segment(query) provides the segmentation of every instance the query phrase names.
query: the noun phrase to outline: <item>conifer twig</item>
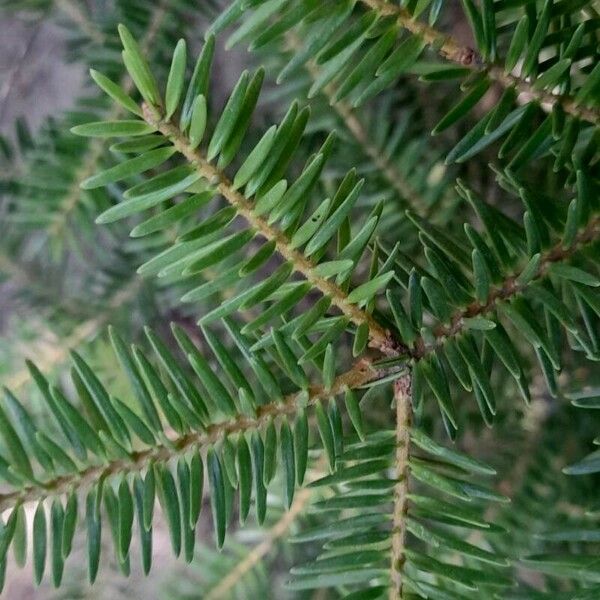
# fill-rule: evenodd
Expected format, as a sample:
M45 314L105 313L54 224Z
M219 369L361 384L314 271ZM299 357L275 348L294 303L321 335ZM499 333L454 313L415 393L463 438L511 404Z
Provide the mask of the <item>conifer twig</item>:
M197 170L203 178L216 183L215 187L224 198L228 201L256 232L268 241L274 241L278 252L282 258L292 264L295 271L301 274L317 289L323 294L329 297L334 305L357 326L367 324L369 329L370 345L386 354L392 352L388 333L372 316L347 300L347 294L338 285L315 273L315 265L300 252L292 248L285 234L269 224L266 220L256 215L250 202L246 197L234 188L231 182L223 172L206 160L198 149L193 149L188 140L175 125L156 119L151 110L144 104L144 116L147 122L158 129L173 145Z
M566 113L595 125L600 124L600 112L596 109L579 105L571 95L557 95L551 92L535 89L532 82L526 79L505 71L503 67L497 63L485 64L473 48L460 44L455 38L413 18L409 11L385 0L360 0L364 5L377 12L380 16L395 18L398 25L414 35L418 36L428 45L436 50L440 56L449 61L470 69L486 71L489 77L505 88L514 87L519 93L536 100L543 106L549 107L549 113L554 105L560 105Z
M91 20L82 7L81 3L77 3L72 0L58 0L58 7L78 26L81 31L96 43L100 45L105 43L106 40L104 35L101 30L99 30Z
M186 452L193 448L205 448L214 444L222 437L251 430L258 430L272 419L296 414L300 407L313 405L320 400L343 393L347 389L354 389L379 378L382 374L366 360L361 360L353 368L337 377L330 388L318 385L308 387L308 400L304 392L290 394L280 401L275 401L259 406L256 418L240 414L229 420L210 425L203 431L193 431L171 440L169 445L164 444L131 453L128 459L115 459L99 465L89 466L77 473L57 477L45 482L37 482L14 491L0 495L0 513L20 502L33 502L50 495L64 494L73 488L87 487L100 480L115 474L142 470L152 462L165 462Z
M366 154L388 182L411 209L422 215L425 202L413 188L381 149L371 140L366 127L349 104L343 101L334 101L336 87L330 82L322 90L329 103ZM300 41L295 33L289 32L286 36L287 46L296 53L301 46ZM314 60L310 60L305 64L305 69L313 80L317 80L320 73L319 67Z
M48 231L48 238L56 237L61 234L68 222L69 215L75 210L81 197L81 183L96 172L98 163L104 154L106 141L99 139L91 142L85 155L80 167L77 171L72 183L62 200L59 209L55 214L52 222ZM168 0L161 0L153 14L147 30L141 42L141 49L144 54L149 52L153 44L163 22L167 15ZM126 71L121 78L120 85L128 94L135 88L133 82ZM105 118L109 120L118 119L125 111L121 106L115 105ZM98 29L94 29L97 33L101 33ZM91 27L95 25L90 22Z
M573 242L568 248L564 248L561 241L546 252L542 253L537 274L527 284L519 283L518 278L520 273L507 277L502 283L490 291L488 299L484 304L477 301L458 311L452 316L449 324L440 324L434 331L435 340L433 344L427 345L422 337L416 339L411 355L418 360L433 351L442 344L444 339L456 336L464 330L464 319L483 315L493 310L498 302L508 300L522 292L532 283L547 276L552 264L567 260L587 245L596 242L600 235L600 216L596 216L578 233Z
M394 490L394 503L391 558L391 584L389 592L389 600L396 600L402 597L402 569L405 559L406 529L406 516L408 509L408 488L409 476L408 469L410 438L410 429L412 417L411 400L411 376L409 372L394 382L394 400L396 407L396 450L395 465L397 481Z
M48 353L36 357L36 361L40 369L47 370L52 368L68 358L69 351L75 348L84 341L94 337L113 315L116 309L133 298L142 284L142 278L136 277L126 286L118 291L113 297L105 310L98 315L79 324L68 337L63 340L59 346L55 347ZM30 379L30 373L28 369L24 368L17 371L7 378L4 385L13 391L25 385Z

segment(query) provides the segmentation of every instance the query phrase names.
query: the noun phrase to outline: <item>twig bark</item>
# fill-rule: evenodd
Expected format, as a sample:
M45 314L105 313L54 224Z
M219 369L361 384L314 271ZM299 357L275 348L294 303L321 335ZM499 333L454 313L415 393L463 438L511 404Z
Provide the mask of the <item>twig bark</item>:
M257 233L267 240L275 242L277 251L283 259L292 264L295 271L299 273L325 296L329 297L334 305L357 326L367 324L369 329L370 345L386 354L391 352L390 341L387 331L369 314L347 300L347 293L334 283L316 274L314 264L300 252L291 248L290 243L285 234L269 224L266 220L255 214L251 202L242 194L233 188L232 183L223 172L207 161L198 149L193 149L187 139L175 125L157 120L146 106L144 112L146 120L170 140L176 149L196 168L203 178L216 183L216 189L237 211Z
M410 372L394 382L394 399L396 406L396 458L395 463L397 482L394 492L394 504L391 557L391 585L389 591L389 600L397 600L402 597L403 580L402 575L402 569L405 561L406 527L406 516L408 509L408 502L409 480L408 466L410 443L410 429L412 416L411 399L411 377Z
M385 0L359 0L367 7L375 11L382 16L395 18L398 25L409 32L422 38L424 42L437 51L440 56L449 61L476 71L486 71L489 77L505 88L514 87L518 92L536 100L543 106L551 108L557 105L561 106L565 112L579 119L598 125L600 121L600 112L596 109L580 105L570 95L557 95L547 91L534 89L533 82L505 71L501 65L494 63L486 64L474 49L461 44L450 35L439 31L432 27L413 18L409 11Z
M555 246L542 254L538 271L535 277L526 284L518 283L519 273L507 277L502 283L491 290L488 299L485 303L475 302L455 313L452 317L449 324L441 324L434 330L435 342L431 344L426 344L423 338L419 337L414 344L411 354L414 359L419 359L433 351L443 343L445 339L456 336L464 330L464 319L484 315L493 310L499 302L508 300L525 290L531 283L547 276L552 264L566 261L584 247L595 242L600 237L600 215L590 220L587 226L578 233L574 241L568 248L564 248L562 242L558 242Z
M14 506L20 502L33 502L52 495L61 495L74 488L85 488L104 478L118 473L139 472L154 461L166 462L194 448L200 449L208 447L227 435L260 429L272 418L294 415L301 407L314 405L317 401L342 393L347 389L357 388L380 377L381 373L365 360L362 360L351 369L336 378L330 389L320 386L311 386L308 390L308 400L304 392L295 393L286 397L281 401L275 401L258 407L256 417L239 414L230 420L208 426L205 431L194 431L171 440L169 445L162 444L139 451L132 452L129 458L111 460L107 463L87 467L80 472L29 485L19 490L0 495L0 513Z

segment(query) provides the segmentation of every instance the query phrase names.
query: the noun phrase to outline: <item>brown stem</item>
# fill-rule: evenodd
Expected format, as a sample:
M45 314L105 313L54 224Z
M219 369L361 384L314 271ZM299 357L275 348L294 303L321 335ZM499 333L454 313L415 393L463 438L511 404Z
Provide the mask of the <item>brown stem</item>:
M311 386L308 390L308 400L303 392L291 394L281 401L277 401L258 407L256 418L239 414L233 419L208 426L205 431L188 433L172 440L168 446L163 444L143 450L132 452L128 459L116 459L101 465L88 467L78 473L57 477L47 482L34 484L15 491L0 495L0 513L10 508L19 502L33 502L51 495L62 495L75 487L80 488L90 485L108 476L142 470L151 463L155 461L165 462L194 448L204 448L215 443L224 436L261 428L272 418L295 414L301 406L312 405L318 401L342 393L347 389L354 389L380 377L380 372L372 367L368 361L362 360L347 372L337 377L330 389L326 389L322 386Z
M394 490L394 502L391 559L391 584L389 592L389 600L396 600L402 597L402 569L405 561L406 527L406 516L408 508L409 476L408 469L410 438L410 430L412 414L411 409L411 375L408 373L394 382L394 398L396 406L396 458L395 462L398 481Z
M561 106L565 112L595 125L600 124L600 112L596 109L578 105L573 97L566 95L557 95L547 91L534 89L531 81L507 72L498 64L484 64L473 48L462 45L450 35L441 32L413 18L409 11L385 0L359 0L366 6L375 11L382 16L395 18L398 25L411 33L420 37L430 46L436 49L439 55L446 59L459 65L475 70L487 71L488 76L505 88L515 87L519 93L536 100L543 106L553 107L557 104Z
M420 37L430 46L435 47L440 56L450 61L466 67L476 67L476 53L474 49L462 45L450 35L441 32L426 24L414 19L408 10L385 0L359 0L365 5L382 16L395 18L398 25L411 33Z
M497 287L491 290L488 299L485 303L475 302L455 313L452 317L449 324L440 324L434 331L435 343L427 345L422 337L417 338L411 351L411 356L417 360L422 358L440 346L446 338L453 337L461 333L464 328L464 319L483 315L493 310L499 302L508 300L526 289L530 282L525 284L517 282L520 272L507 278ZM579 232L571 245L566 249L561 241L541 255L539 270L532 282L546 277L552 264L567 260L587 245L597 240L600 234L600 216L595 216L586 227Z
M334 305L357 326L368 324L370 339L370 345L387 354L391 352L388 333L372 316L347 300L347 295L339 286L315 273L315 265L300 252L290 247L289 241L285 234L272 226L265 220L255 214L252 204L246 197L236 190L225 174L205 159L199 149L192 149L189 142L177 127L171 124L156 120L149 108L145 106L144 112L146 120L170 140L176 149L195 167L202 177L211 182L216 182L216 189L237 211L257 233L267 240L275 242L277 251L283 259L287 261L317 289L324 295L329 297Z

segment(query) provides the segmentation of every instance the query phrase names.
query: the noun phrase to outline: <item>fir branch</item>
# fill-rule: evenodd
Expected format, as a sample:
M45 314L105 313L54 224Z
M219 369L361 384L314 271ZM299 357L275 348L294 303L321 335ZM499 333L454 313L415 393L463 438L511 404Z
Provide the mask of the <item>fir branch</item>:
M525 409L521 422L521 428L525 438L524 443L515 457L510 472L505 479L498 483L498 489L507 496L513 498L526 482L527 473L537 456L536 452L542 441L545 426L551 415L551 406L548 401L548 393L543 376L539 373L532 384L532 401ZM500 511L498 507L494 507L487 510L486 517L493 522Z
M405 549L407 532L406 525L406 517L408 510L409 462L410 436L410 430L412 418L411 395L411 377L408 373L394 382L394 400L396 407L396 445L395 466L397 481L394 491L394 501L391 558L391 583L389 591L390 600L401 598L403 588L402 571L405 560Z
M521 94L536 101L550 113L556 105L561 106L565 112L577 118L596 125L600 124L600 113L598 109L579 105L572 96L566 94L558 95L548 91L534 89L534 82L505 71L503 67L497 63L486 64L473 48L460 44L455 38L413 18L408 10L385 0L360 0L363 4L376 12L382 17L390 17L395 18L398 25L412 34L418 36L431 47L436 50L441 57L458 65L477 71L484 71L493 80L505 88L514 87Z
M15 262L11 256L3 252L0 252L0 271L4 274L14 279L18 282L28 285L33 283L29 274L19 263Z
M379 147L371 140L368 130L351 106L346 101L334 101L337 89L334 84L329 83L321 90L331 106L369 158L406 205L416 212L422 214L426 203ZM289 49L296 53L301 47L301 43L295 32L291 31L286 34L286 44ZM305 69L313 80L318 80L320 73L319 67L312 58L305 65Z
M385 0L360 0L363 4L383 17L390 17L395 18L398 25L412 34L418 36L431 47L436 48L438 53L444 58L461 66L474 68L478 66L479 58L476 54L474 49L460 44L455 38L415 19L408 10Z
M11 91L13 90L16 82L35 45L37 38L42 30L43 22L41 17L35 24L29 37L20 55L10 70L3 78L2 86L0 88L0 123L2 123L7 109Z
M150 52L157 36L159 33L163 23L168 16L168 10L171 3L170 0L162 0L156 8L145 35L141 41L141 50L146 54ZM130 79L128 84L132 90L133 88L133 83Z
M597 241L600 236L600 216L596 216L579 232L570 246L566 248L561 241L545 252L541 254L540 262L537 275L525 284L519 284L518 279L521 272L506 277L501 284L491 290L487 302L481 303L476 301L453 314L449 324L441 324L434 329L435 342L427 345L423 337L417 338L410 353L414 359L419 360L432 352L438 347L443 345L445 339L459 335L464 330L464 319L482 316L494 310L498 302L506 301L522 293L532 283L546 277L551 266L555 263L563 262L571 258L585 247Z
M347 103L342 101L331 104L345 123L347 127L368 156L405 203L419 214L423 214L426 203L398 171L379 147L370 140L368 132L365 126ZM324 90L330 98L334 90L334 86L326 86Z
M35 298L36 302L51 304L57 301L57 297L62 293L48 286L48 280L40 276L41 265L33 264L32 265L20 263L8 253L0 251L0 273L5 276L11 282L10 290L11 294L19 295L21 293ZM82 305L79 301L61 296L60 301L61 312L75 316L81 314Z
M507 72L499 65L494 64L487 67L487 72L491 79L497 82L504 88L514 87L520 95L528 99L528 101L533 100L539 103L546 112L550 113L554 110L555 106L559 106L567 113L581 120L586 121L596 126L600 125L600 112L596 109L577 104L574 98L568 95L557 95L551 92L544 90L534 89L533 84L523 78Z
M169 139L178 152L184 156L190 164L194 165L200 175L207 180L216 183L215 188L228 201L256 232L266 240L275 242L276 248L281 257L292 264L295 271L299 273L324 295L329 297L334 305L357 326L368 324L371 346L387 354L393 351L388 333L371 315L348 301L348 294L333 282L316 274L314 264L300 252L291 248L287 235L272 226L263 218L255 214L252 205L245 196L235 189L225 173L206 160L201 151L193 148L184 134L173 124L160 119L152 108L144 103L144 119L152 126Z
M169 445L161 444L144 450L131 452L129 459L116 459L101 465L90 466L73 475L59 476L48 481L26 486L22 489L0 495L0 513L20 503L37 501L46 497L64 494L73 489L81 489L113 475L141 471L153 462L166 462L185 453L194 448L200 449L211 446L224 437L233 434L257 430L266 425L272 419L293 415L301 408L314 405L319 401L342 393L346 390L358 388L381 377L381 371L375 369L367 360L361 360L353 368L337 377L331 386L313 385L308 388L308 399L306 392L293 393L287 396L281 401L275 401L257 407L257 416L253 418L240 414L229 420L210 425L203 431L195 431L170 440Z
M148 335L155 353L169 376L165 382L137 347L132 348L133 359L124 341L115 332L110 332L114 348L139 401L143 417L106 390L92 372L94 370L76 354L73 380L84 409L80 421L75 419L74 412L68 414L89 435L75 461L29 422L24 406L7 394L7 407L12 413L6 418L0 409L0 431L8 458L1 461L6 481L17 488L11 493L0 494L0 511L15 508L3 528L0 523L0 566L14 534L13 547L18 556L26 530L22 503L40 500L37 515L46 515L43 501L52 496L53 577L60 583L55 563L65 558L64 544L56 545L64 494L77 501L80 491L88 486L91 492L85 502L95 509L93 493L99 506L104 492L110 526L121 528L114 542L119 562L128 569L131 527L135 511L132 500L139 500L140 484L148 486L147 505L154 506L154 476L159 475L159 500L174 532L176 554L181 550L182 532L186 558L193 558L194 529L200 512L202 492L192 497L197 502L192 509L187 488L198 490L204 480L203 455L205 453L211 491L212 511L219 548L225 538L231 495L226 493L239 487L240 505L246 507L246 515L255 489L257 520L261 524L266 512L268 486L280 465L285 471L286 506L292 506L268 534L208 595L214 599L226 595L270 551L275 541L287 533L293 521L306 507L311 491L299 490L292 501L297 487L303 482L308 449L308 417L304 409L313 405L317 427L332 473L311 482L311 487L332 486L333 495L315 505L315 513L335 514L336 521L325 516L316 526L296 536L295 542L323 540L325 552L306 567L293 570L288 586L299 590L339 587L339 592L360 598L363 593L381 596L390 582L389 599L418 595L423 597L453 597L464 589L470 598L503 594L498 588L514 585L510 577L503 576L501 569L511 565L488 534L495 529L484 514L487 502L506 502L489 485L479 485L478 480L496 473L495 469L449 448L444 448L419 427L412 427L412 404L420 407L428 384L439 403L449 433L466 420L453 406L448 366L454 371L458 381L468 391L475 391L484 421L491 426L497 413L494 387L497 380L491 349L504 358L491 342L480 353L478 339L472 339L468 329L501 329L500 314L506 308L507 318L527 331L524 321L532 320L529 338L540 362L551 393L557 390L554 374L560 367L558 343L550 345L528 302L532 291L537 290L543 304L541 279L561 278L561 291L568 292L569 269L575 297L581 286L575 284L580 280L597 287L597 277L576 266L582 255L588 257L596 248L600 231L595 186L587 187L591 145L580 155L581 172L576 174L579 194L569 207L566 223L563 223L564 208L523 198L528 212L524 217L525 240L520 225L509 223L492 208L489 213L477 210L494 248L489 248L483 235L475 241L472 255L473 272L469 272L469 251L440 228L429 227L422 219L414 219L428 264L402 254L398 246L391 252L379 247L374 250L369 279L361 290L347 291L351 273L332 281L328 277L347 273L347 260L318 262L329 255L329 248L318 243L333 242L333 230L337 228L339 251L356 230L349 212L343 212L343 230L335 218L325 233L332 234L325 241L316 238L312 251L306 246L306 255L300 249L304 228L294 244L291 225L272 226L289 209L287 202L269 216L251 200L264 198L260 186L281 177L292 156L284 155L285 161L265 141L260 151L280 162L274 173L258 152L253 176L248 170L234 179L235 185L224 172L234 159L258 98L262 69L248 85L248 74L243 75L205 151L199 149L206 123L207 85L194 75L183 106L179 126L172 115L177 115L186 69L185 42L179 42L174 58L164 104L156 82L144 57L151 47L142 42L142 50L123 27L121 32L131 72L146 103L143 106L144 121L97 122L74 128L82 135L141 135L158 130L166 139L153 136L148 139L161 145L169 141L189 163L125 193L124 202L113 205L98 222L109 222L152 208L152 220L137 230L155 233L156 222L170 229L178 219L184 223L173 250L169 249L145 271L146 275L155 267L159 275L186 279L187 283L201 272L210 283L223 281L215 264L225 264L231 277L219 289L207 288L211 294L228 297L230 281L247 270L258 275L262 259L270 260L274 247L284 261L286 277L272 279L262 295L233 297L239 301L217 305L202 325L216 321L227 309L231 315L236 308L262 310L263 302L275 301L276 311L263 313L241 331L233 319L224 322L270 403L261 405L252 385L246 380L246 370L237 367L238 351L234 357L223 343L215 343L217 334L204 329L207 343L212 347L229 380L223 384L188 332L175 327L177 343L198 377L199 389L177 364L177 359L151 331ZM483 63L473 50L409 16L415 4L401 2L407 9L382 0L361 0L362 4L390 18L379 21L385 28L393 20L421 39L410 40L422 49L421 38L447 60L472 69L488 90L491 79L508 88L514 87L527 98L556 108L559 104L567 113L583 118L574 100L535 89L539 80L516 78L502 69L499 62ZM212 214L198 225L182 221L180 208L191 196L181 202L174 200L184 193L192 195L191 209L184 216L197 213L199 197L209 203L220 194L231 205L222 209L232 224L236 216L244 218L251 230L243 232L249 241L255 233L268 242L267 253L240 258L241 248L222 250L220 239L210 259L201 254L207 239L219 238L222 222ZM588 358L597 358L597 336L594 335L593 313L599 312L586 286L579 299L568 294L540 310L550 337L563 325L574 336L569 342L574 348L588 351ZM360 440L344 438L344 427L339 413L336 396L349 391L394 381L395 430L381 425L372 435L364 430L358 397L348 392L345 399L348 413ZM393 188L404 198L417 204L405 179L397 180L393 162L369 141L369 131L346 101L332 102L338 95L333 86L324 90L339 116ZM306 295L311 289L326 295L321 319L332 303L345 317L330 320L342 325L325 333L340 334L333 340L322 336L318 343L311 337L330 327L328 317L312 329L306 322L294 336L287 311L297 310L300 300L289 295L282 281L295 286ZM364 359L336 378L336 346L350 321L359 327L353 351L357 355L364 351L369 337L379 359L382 353L392 359L371 361ZM379 303L374 293L391 284L386 289L394 320L411 348L406 347L373 316ZM285 26L299 21L304 6L285 5L290 10L261 40L282 32ZM96 577L97 563L99 520L93 515L89 536L91 577ZM264 34L261 18L272 19L278 3L271 3L245 28L247 37ZM561 318L572 308L571 303L585 300L592 309L581 307L581 318L588 330L579 336L579 322L570 328L568 318ZM515 348L513 360L503 361L529 399L526 376ZM137 507L146 561L153 514ZM134 158L116 171L121 180L138 175L140 166L152 163ZM305 204L295 206L288 219L299 221L310 204L308 188L294 188ZM382 213L382 205L378 204L363 235L355 238L366 246ZM406 312L399 297L399 310L393 310L396 297L391 285L407 286L409 310ZM310 383L301 364L312 360L324 384ZM195 73L208 73L215 41L211 39L208 52L202 55ZM78 337L92 335L103 324L101 314L92 322L83 323ZM328 219L329 197L307 221L319 228L319 218ZM54 457L35 441L43 439L68 466L54 470ZM88 178L100 156L83 161L77 176ZM281 330L273 328L270 340L254 333L263 333L268 318L284 324ZM259 3L240 1L221 23ZM115 176L114 166L89 184L91 189ZM464 540L464 524L479 529L474 543ZM302 132L291 134L285 145L278 139L280 151L299 141ZM284 386L270 371L271 363L290 379ZM392 44L397 38L397 27L391 24L384 40ZM66 195L64 207L75 210L78 194ZM33 370L42 393L47 389L52 394L61 391L44 387L49 384ZM550 247L558 227L564 225L564 240ZM527 482L523 466L515 468L516 483ZM34 544L47 546L45 523ZM481 3L482 13L493 17L493 2ZM547 151L548 146L528 147L529 157ZM112 484L119 480L119 493L117 497L113 485L102 488L101 482L110 477ZM477 42L484 56L495 56L495 37L491 43L493 53ZM170 199L174 210L165 216L159 210ZM548 137L549 119L534 140ZM157 151L169 161L174 148L168 147ZM290 279L293 269L311 284ZM332 149L329 140L319 159L324 161ZM170 472L176 457L178 489ZM436 360L417 362L442 348ZM238 191L264 168L245 193ZM512 266L525 256L529 259L526 268ZM412 358L414 371L397 366ZM530 51L533 67L541 60L538 52ZM521 320L511 318L510 307L517 313L521 301ZM506 183L517 190L512 168ZM320 174L304 170L313 185ZM553 265L568 262L575 258L573 265L564 265L562 274ZM205 298L207 287L199 287L196 300ZM147 31L148 36L159 30L154 19ZM398 264L408 275L408 286L404 276L393 269ZM302 390L282 397L281 388ZM101 155L104 141L90 147ZM246 432L251 434L252 455L248 452ZM355 70L352 63L339 70L341 74ZM73 412L78 409L65 398L62 403ZM527 115L517 133L526 134ZM132 107L132 98L120 98L124 106ZM445 341L460 336L452 356L452 342ZM308 62L308 72L318 68L317 62ZM237 403L229 389L240 390ZM553 5L550 0L545 3L546 17ZM301 359L296 356L296 345L305 353ZM551 88L551 77L539 82ZM497 427L507 426L504 419L497 419ZM362 255L350 263L363 265ZM154 405L154 395L160 400L160 411ZM587 576L587 565L576 572ZM293 434L287 420L295 420ZM255 293L249 282L246 295ZM192 247L201 249L182 257ZM277 304L284 293L287 304ZM57 352L57 363L67 350ZM125 85L126 93L133 89L131 82ZM512 107L514 94L506 94ZM231 440L237 438L237 454ZM195 473L195 489L189 478ZM135 479L133 497L129 485ZM139 106L130 111L139 116ZM229 234L235 240L238 228ZM307 5L320 9L316 1ZM88 459L88 450L97 458ZM568 125L578 127L572 118ZM165 16L167 3L161 4ZM525 155L518 153L516 163ZM374 21L375 14L365 16Z

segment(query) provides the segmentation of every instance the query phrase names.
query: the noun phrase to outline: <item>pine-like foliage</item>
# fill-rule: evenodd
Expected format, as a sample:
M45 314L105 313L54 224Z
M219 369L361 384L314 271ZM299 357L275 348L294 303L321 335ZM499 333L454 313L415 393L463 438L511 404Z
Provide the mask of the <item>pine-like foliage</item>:
M301 599L313 589L329 599L599 598L596 490L600 451L588 452L600 425L589 410L600 408L597 363L600 358L599 9L593 1L431 0L235 0L230 6L200 10L210 23L201 41L195 30L180 40L192 2L162 2L155 13L143 3L117 3L119 28L97 27L82 12L67 12L81 27L92 78L107 98L94 97L52 122L22 148L26 175L6 178L6 216L20 226L4 243L9 257L28 247L31 266L69 265L85 246L95 249L87 265L102 265L104 289L134 284L150 326L109 327L106 363L75 349L57 382L28 360L35 404L7 385L0 407L1 569L31 560L36 583L48 577L59 587L70 564L78 527L85 531L89 580L94 583L110 536L117 568L130 577L132 543L138 547L144 574L151 572L155 522L166 522L172 553L194 564L188 574L166 582L168 597L245 598L282 593L263 572L285 573L285 593ZM222 103L216 97L218 41L248 45L258 66L242 72ZM97 333L124 300L105 293L91 308ZM242 537L250 511L264 532L251 548ZM215 552L200 535L206 509L211 514ZM444 29L465 24L473 46L461 44ZM276 547L291 560L282 568L271 552ZM41 301L26 282L24 303ZM54 11L53 2L34 2L37 10Z

